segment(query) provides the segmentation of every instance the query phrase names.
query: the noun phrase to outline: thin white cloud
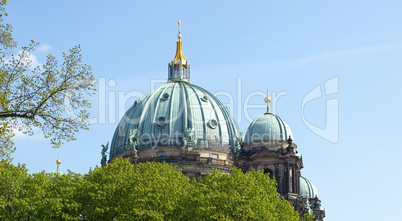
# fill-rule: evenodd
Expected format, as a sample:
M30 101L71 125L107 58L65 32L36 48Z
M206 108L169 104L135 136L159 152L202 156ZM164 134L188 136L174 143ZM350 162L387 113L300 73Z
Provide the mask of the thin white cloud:
M382 51L397 50L398 50L402 49L402 43L395 43L391 44L387 44L371 46L363 47L359 48L345 49L334 51L332 51L316 55L306 57L287 61L276 63L274 64L279 65L302 65L321 61L326 60L333 58L340 57L347 57L373 53Z
M43 64L39 62L38 58L35 54L31 53L28 52L28 57L23 61L27 63L27 62L31 61L31 67L32 69L38 66L42 66ZM50 50L53 48L50 45L45 43L46 44L42 44L36 49L41 52L45 52ZM22 50L21 50L17 53L20 54L24 51ZM10 59L6 59L8 60ZM9 61L5 61L7 62Z
M358 56L388 51L398 51L402 50L402 42L398 43L386 44L370 46L356 48L344 49L332 51L325 52L320 54L311 55L303 57L296 58L291 60L254 62L248 63L228 64L211 67L212 66L203 66L194 68L200 72L211 72L212 69L214 72L219 73L223 71L230 73L238 73L240 76L242 71L257 72L268 69L271 70L275 68L292 68L315 63L321 62L326 60L342 58L340 59L347 59L353 57L358 57ZM262 71L261 74L265 74Z
M31 53L27 52L28 57L24 59L23 62L28 63L26 62L31 62L31 67L32 69L38 66L38 65L41 66L44 64L40 63L36 55L35 55ZM24 51L21 50L17 53L20 54Z
M25 64L29 62L30 62L31 66L32 70L33 69L39 65L40 66L44 65L43 64L39 62L37 56L31 53L27 52L28 56L22 60ZM12 57L10 56L8 56L3 60L5 64L11 64ZM17 55L14 55L15 60L16 59L19 59L18 55L22 53L23 51L24 50L20 50Z
M22 128L18 125L19 123L12 128L12 132L14 135L14 139L17 140L45 140L45 139L42 134L42 130L41 132L40 128L34 127L33 126L32 130L34 134L33 136L29 136L29 135L23 133L24 129Z
M52 46L48 45L50 44L45 43L44 44L40 44L38 48L37 49L38 51L45 52L50 50L53 49Z
M42 65L38 60L37 56L33 55L35 54L29 53L29 55L28 55L30 60L32 61L31 66L33 68L34 68L38 66L42 66Z

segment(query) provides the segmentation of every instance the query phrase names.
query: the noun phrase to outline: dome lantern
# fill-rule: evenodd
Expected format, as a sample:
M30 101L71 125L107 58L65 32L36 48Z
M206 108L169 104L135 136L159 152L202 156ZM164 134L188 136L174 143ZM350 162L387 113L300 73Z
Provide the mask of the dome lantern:
M176 43L176 52L175 56L172 61L168 64L168 82L175 81L183 81L190 82L190 65L186 59L185 58L183 53L181 37L181 22L179 18L178 23L178 39Z

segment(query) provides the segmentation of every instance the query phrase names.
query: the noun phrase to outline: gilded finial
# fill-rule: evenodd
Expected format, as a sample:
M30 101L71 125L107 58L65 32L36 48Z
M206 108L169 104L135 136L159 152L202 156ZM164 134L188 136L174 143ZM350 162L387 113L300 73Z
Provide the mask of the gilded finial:
M181 22L179 18L178 20L178 38L180 41L181 37Z
M176 42L176 51L175 55L173 59L169 64L168 71L169 69L168 78L168 82L173 81L185 81L190 83L190 64L186 60L184 56L183 51L181 37L181 22L179 18L177 22L178 24L178 39Z
M267 90L267 95L264 100L267 104L267 112L265 113L270 113L269 108L269 104L271 101L271 97L269 97L268 92L268 88Z
M59 170L59 166L61 163L61 161L58 156L58 159L56 160L57 168L57 172Z
M179 18L178 23L178 38L176 52L175 56L173 60L181 60L185 61L185 60L182 49L182 41L180 40L181 38L181 22Z

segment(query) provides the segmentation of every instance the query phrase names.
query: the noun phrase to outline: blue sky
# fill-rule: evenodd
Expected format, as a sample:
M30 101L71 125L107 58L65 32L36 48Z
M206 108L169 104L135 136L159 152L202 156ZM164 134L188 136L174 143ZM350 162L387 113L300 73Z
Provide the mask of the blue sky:
M400 158L402 154L398 138L402 133L399 97L402 80L402 1L395 1L228 1L83 1L22 1L10 0L7 9L9 16L5 21L14 25L14 38L24 47L32 38L42 44L34 54L37 64L44 63L46 55L50 53L61 59L61 53L80 43L83 49L84 62L92 66L93 73L100 82L105 82L100 91L104 91L105 96L97 95L91 98L93 105L91 112L94 122L89 131L83 131L77 134L77 141L66 143L61 149L52 149L49 141L42 138L39 131L34 137L16 136L17 150L14 154L14 162L26 163L31 172L52 171L56 169L55 162L59 154L62 163L59 168L65 172L69 169L75 172L87 173L89 168L99 164L101 157L101 145L110 142L119 119L118 112L124 112L140 95L151 91L153 85L160 85L167 79L167 64L174 56L177 31L177 19L181 18L184 54L191 65L192 83L218 94L224 103L233 105L232 112L244 133L251 119L265 112L262 94L268 89L277 99L272 108L292 129L299 153L303 154L304 167L301 173L316 185L322 204L326 209L326 220L390 220L399 215L401 191L398 184L402 182ZM260 105L245 112L244 105ZM233 101L226 97L221 94L229 94Z

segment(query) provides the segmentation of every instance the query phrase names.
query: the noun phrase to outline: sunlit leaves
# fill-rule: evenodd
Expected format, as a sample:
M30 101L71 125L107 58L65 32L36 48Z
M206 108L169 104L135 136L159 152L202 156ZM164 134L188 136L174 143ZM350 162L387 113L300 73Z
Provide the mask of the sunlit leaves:
M59 147L66 141L74 140L74 134L81 129L88 129L88 123L89 113L86 111L92 106L85 96L92 95L95 91L95 86L96 82L92 74L90 66L82 63L81 49L79 45L72 48L69 52L63 54L64 63L60 64L53 55L47 55L47 60L45 64L33 68L31 56L38 44L34 40L27 46L22 48L21 52L16 55L13 52L17 44L12 37L12 26L8 24L3 24L3 20L0 16L0 149L0 159L9 157L8 153L12 152L14 148L12 140L13 135L9 125L12 125L23 132L28 135L33 135L33 127L40 128L43 132L44 137L51 139L51 144L55 147ZM4 10L5 0L0 1L0 13L5 14Z
M27 169L22 165L15 166L3 160L0 163L0 206L0 220L80 220L80 204L76 201L77 195L77 191L82 188L83 180L82 175L77 174L70 172L65 175L39 173L31 175L27 173Z
M3 160L0 164L0 215L0 220L24 220L28 218L35 220L295 220L299 220L298 215L286 200L280 198L275 187L275 182L261 172L254 171L244 174L238 169L233 168L231 174L224 174L218 171L199 180L191 180L173 167L165 163L146 163L133 165L126 159L119 159L102 167L97 167L84 176L70 172L64 175L40 173L29 175L24 165L15 166ZM310 216L304 220L311 220Z
M293 220L298 220L298 215L286 200L280 198L276 190L275 181L271 179L260 171L252 171L243 175L240 169L232 168L230 175L222 173L216 170L214 174L206 176L204 179L198 182L192 182L192 190L186 202L187 208L184 212L184 218L189 219L195 216L200 220Z

